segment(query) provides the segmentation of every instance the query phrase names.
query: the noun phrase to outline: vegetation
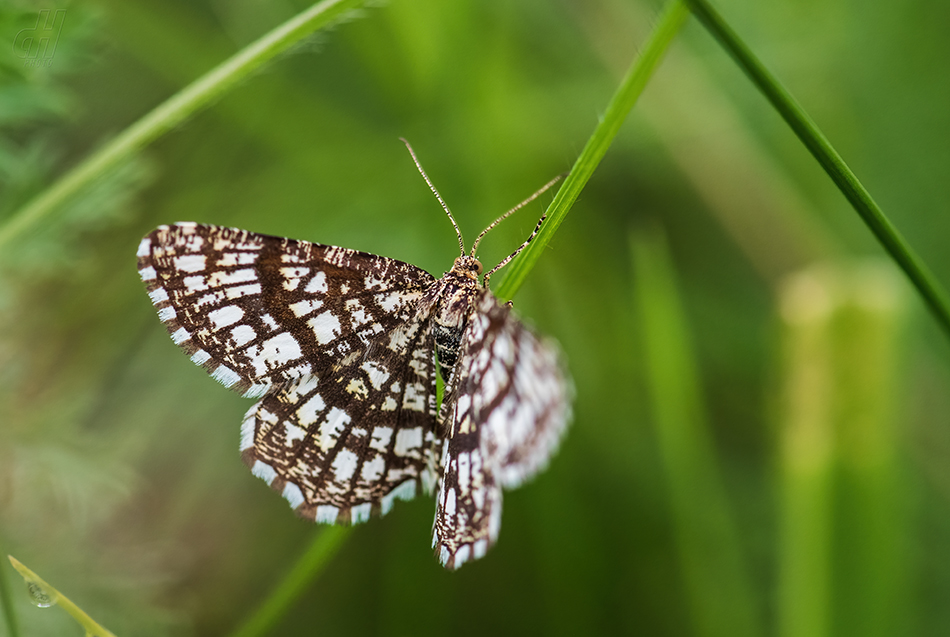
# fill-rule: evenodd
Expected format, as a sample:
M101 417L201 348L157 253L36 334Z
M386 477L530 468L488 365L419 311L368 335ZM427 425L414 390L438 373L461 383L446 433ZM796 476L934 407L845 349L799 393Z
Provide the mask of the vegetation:
M121 635L396 634L937 635L950 623L950 480L950 376L945 281L950 280L946 219L950 77L943 71L950 46L942 31L950 10L924 2L814 3L675 0L662 7L643 2L398 1L361 7L354 1L260 3L104 1L48 11L55 48L39 48L40 7L23 0L0 8L0 552L17 557L108 630ZM188 219L350 247L409 261L439 275L457 254L454 233L397 138L408 138L470 241L492 219L560 172L572 170L558 192L516 214L488 236L478 255L489 268L525 239L550 201L548 229L493 284L526 318L562 343L578 388L574 424L548 472L506 497L502 538L487 558L446 573L429 553L432 501L421 498L352 531L322 528L294 518L285 503L245 469L237 453L238 425L249 402L227 391L182 357L161 327L137 280L133 255L140 237L158 224ZM33 608L16 571L0 565L0 636L79 634L68 613Z

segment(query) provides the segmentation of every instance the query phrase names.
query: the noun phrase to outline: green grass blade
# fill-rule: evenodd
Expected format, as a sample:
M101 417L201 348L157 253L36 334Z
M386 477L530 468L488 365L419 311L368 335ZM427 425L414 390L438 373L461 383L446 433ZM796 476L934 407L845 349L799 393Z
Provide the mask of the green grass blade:
M781 295L782 344L782 386L778 418L779 432L779 451L778 458L781 487L778 544L778 636L783 637L824 637L830 634L831 612L831 581L832 477L834 449L831 360L833 355L828 327L832 317L832 303L819 283L800 276L786 286Z
M662 15L640 54L635 59L609 103L603 116L547 210L547 219L537 236L509 266L504 278L496 289L497 297L510 300L523 283L601 161L630 111L633 107L673 39L679 31L689 14L682 0L673 0Z
M903 543L908 535L907 499L901 488L901 439L898 417L898 398L902 393L901 353L906 297L899 273L889 265L871 262L855 266L825 265L813 267L791 277L781 290L782 396L779 409L781 498L780 505L778 634L782 637L819 637L837 634L878 636L898 634L903 620L902 609L907 608L908 572Z
M788 124L842 192L887 252L903 270L924 299L942 328L950 335L950 297L933 274L891 222L814 122L778 80L757 58L740 38L706 0L685 0L694 14L727 51Z
M231 634L231 637L256 637L267 634L281 619L303 593L307 587L319 574L328 561L334 556L351 531L351 527L329 526L319 530L310 546L269 596L251 616Z
M845 269L841 274L847 294L835 320L837 401L836 435L838 440L836 477L835 532L836 549L834 564L834 584L835 634L883 637L899 634L907 624L906 609L914 605L906 542L918 535L903 478L903 459L907 453L903 427L906 417L901 398L907 385L903 360L907 349L904 337L908 297L906 284L891 263L869 262Z
M19 637L20 633L15 609L5 567L0 569L0 611L3 615L8 637Z
M24 565L11 556L7 556L13 566L21 575L28 584L39 587L51 603L59 606L76 620L85 629L87 637L116 637L113 633L101 626L96 622L78 606Z
M637 314L640 323L652 417L669 490L675 536L695 634L701 637L750 637L763 634L762 623L744 559L740 538L730 510L711 432L706 419L695 356L690 345L689 331L677 289L675 277L663 236L659 233L631 239L637 298Z
M246 47L162 103L62 177L15 213L0 228L0 248L18 238L99 177L215 100L263 64L309 35L339 18L346 12L359 6L363 0L323 0L285 22Z

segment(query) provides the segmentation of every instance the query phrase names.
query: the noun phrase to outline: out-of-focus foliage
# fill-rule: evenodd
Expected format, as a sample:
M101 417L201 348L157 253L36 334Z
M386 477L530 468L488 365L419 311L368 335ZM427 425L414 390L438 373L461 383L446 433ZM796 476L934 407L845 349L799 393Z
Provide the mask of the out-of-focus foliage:
M808 279L815 263L881 254L869 234L818 166L707 34L691 21L671 50L615 143L514 302L521 314L564 346L577 387L575 423L548 471L507 497L500 542L484 560L444 573L428 549L434 502L421 498L356 529L274 634L594 634L707 635L731 616L702 615L720 595L714 568L722 568L753 633L789 635L940 635L950 623L950 349L911 293L888 296L898 307L879 316L866 278L844 274ZM397 138L408 137L470 242L485 224L572 164L660 8L642 0L391 0L301 44L149 148L146 155L107 176L0 256L0 550L26 562L117 635L226 635L268 593L318 531L244 468L237 451L239 422L250 403L221 387L183 357L164 332L136 276L134 253L140 237L158 224L188 219L350 247L409 261L440 275L456 255L454 232ZM950 144L949 5L918 0L871 0L866 3L723 0L716 5L801 102L942 281L950 283ZM299 0L99 0L69 3L53 55L38 66L15 45L45 7L20 0L0 7L0 224L65 170L183 86L307 5ZM689 375L658 386L663 359L648 355L641 282L631 263L652 263L653 288L672 327L665 337ZM1 564L22 635L72 635L72 619L57 611L32 608L10 568ZM528 236L549 196L493 230L479 252L491 266ZM812 295L796 296L812 323L789 323L787 277L803 270ZM632 260L630 237L656 236L665 235L669 256ZM826 383L795 385L811 371L831 375ZM789 621L798 609L811 624ZM893 286L888 274L870 288Z

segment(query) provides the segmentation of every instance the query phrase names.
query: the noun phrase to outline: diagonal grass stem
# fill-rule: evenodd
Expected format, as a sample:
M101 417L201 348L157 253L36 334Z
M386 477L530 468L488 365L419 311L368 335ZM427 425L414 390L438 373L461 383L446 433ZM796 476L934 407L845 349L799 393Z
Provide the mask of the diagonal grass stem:
M950 297L930 270L884 213L816 124L778 80L761 62L724 20L706 0L685 0L696 17L731 56L792 129L848 200L887 252L905 273L922 296L942 328L950 337Z
M363 0L322 0L280 25L205 74L158 106L71 170L12 215L0 225L0 248L23 235L94 181L201 109L206 107L259 67L315 31L332 23L348 11L361 5Z
M615 138L627 115L633 107L672 41L688 17L689 12L682 0L673 0L664 12L639 55L635 59L609 103L605 112L564 182L557 192L546 213L548 217L537 236L511 264L496 291L498 298L509 299L517 292L584 188Z
M27 583L44 596L47 601L44 605L56 605L61 608L76 620L83 628L87 637L117 637L113 633L99 624L77 605L55 588L49 584L30 569L8 554L8 559L13 566L17 570Z
M311 544L277 586L255 611L232 633L229 637L258 637L269 633L319 574L328 561L335 555L352 530L352 527L328 526L319 530Z

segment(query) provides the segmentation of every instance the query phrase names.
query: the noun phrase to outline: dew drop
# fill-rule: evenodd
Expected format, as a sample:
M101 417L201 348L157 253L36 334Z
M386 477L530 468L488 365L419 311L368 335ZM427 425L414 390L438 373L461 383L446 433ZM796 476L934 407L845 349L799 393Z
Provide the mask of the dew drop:
M27 589L31 602L36 606L42 608L47 608L52 606L56 603L46 591L40 586L33 582L27 584Z

